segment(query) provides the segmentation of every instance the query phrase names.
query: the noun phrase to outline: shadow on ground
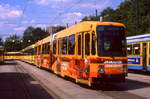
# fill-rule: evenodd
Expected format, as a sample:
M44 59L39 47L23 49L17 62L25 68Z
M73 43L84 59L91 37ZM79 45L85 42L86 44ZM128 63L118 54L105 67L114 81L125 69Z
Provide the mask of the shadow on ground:
M13 72L0 72L0 98L3 99L55 99L38 83L38 81L34 80L31 76L26 73L15 72L11 71ZM12 66L17 64L16 63L12 61L8 61L10 62L5 62L5 64L1 66L7 66L8 69L8 66Z
M134 70L130 70L127 72L137 74L150 76L150 71L146 71Z
M139 81L131 80L127 79L126 82L122 83L105 83L97 84L91 87L86 86L88 85L81 84L77 84L80 86L84 88L86 88L94 90L109 91L123 91L134 90L143 88L150 87L150 83L141 82Z

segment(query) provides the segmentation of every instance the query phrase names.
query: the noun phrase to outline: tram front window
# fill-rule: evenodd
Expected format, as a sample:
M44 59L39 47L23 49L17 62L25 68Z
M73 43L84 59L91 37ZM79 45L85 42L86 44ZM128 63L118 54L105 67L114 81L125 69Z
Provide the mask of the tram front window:
M97 29L98 46L98 55L101 56L113 56L111 57L120 56L126 56L126 45L125 32L123 27L111 26L98 26Z

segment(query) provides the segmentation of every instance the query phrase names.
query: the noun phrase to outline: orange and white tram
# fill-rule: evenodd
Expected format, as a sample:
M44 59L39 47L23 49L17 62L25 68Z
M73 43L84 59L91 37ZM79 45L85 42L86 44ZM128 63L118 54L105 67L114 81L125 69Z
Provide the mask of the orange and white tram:
M81 23L76 25L59 32L40 41L36 43L37 47L36 53L37 53L35 60L35 64L40 67L45 67L43 68L51 69L54 73L59 74L62 76L67 76L72 78L76 80L76 82L79 82L88 84L89 86L94 83L103 80L107 80L111 79L111 81L117 81L121 82L125 80L125 76L127 75L127 65L126 46L126 42L125 27L123 24L110 22L83 22ZM47 53L45 51L49 50Z

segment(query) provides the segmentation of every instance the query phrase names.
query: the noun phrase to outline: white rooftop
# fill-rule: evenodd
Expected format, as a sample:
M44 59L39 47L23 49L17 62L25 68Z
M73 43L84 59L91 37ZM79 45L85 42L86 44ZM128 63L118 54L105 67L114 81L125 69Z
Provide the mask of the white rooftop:
M0 48L5 48L2 46L0 46Z
M127 37L127 43L139 42L150 41L150 33L146 34L134 36Z

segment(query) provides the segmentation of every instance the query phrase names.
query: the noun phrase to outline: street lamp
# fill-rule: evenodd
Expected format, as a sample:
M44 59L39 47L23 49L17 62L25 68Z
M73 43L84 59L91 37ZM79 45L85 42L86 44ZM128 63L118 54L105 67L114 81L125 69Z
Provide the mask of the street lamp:
M31 41L32 40L28 40L29 44Z
M12 40L12 51L14 51L15 41L16 40Z

